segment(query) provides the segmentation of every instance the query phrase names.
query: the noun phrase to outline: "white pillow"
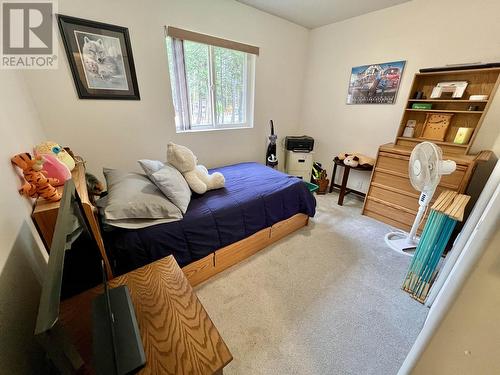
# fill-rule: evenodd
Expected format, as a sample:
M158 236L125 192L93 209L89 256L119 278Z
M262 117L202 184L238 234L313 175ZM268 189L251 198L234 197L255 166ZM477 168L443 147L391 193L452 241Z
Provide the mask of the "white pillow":
M191 190L181 173L174 167L169 164L154 160L139 160L138 162L152 182L157 186L168 199L180 209L183 214L186 212L191 198Z

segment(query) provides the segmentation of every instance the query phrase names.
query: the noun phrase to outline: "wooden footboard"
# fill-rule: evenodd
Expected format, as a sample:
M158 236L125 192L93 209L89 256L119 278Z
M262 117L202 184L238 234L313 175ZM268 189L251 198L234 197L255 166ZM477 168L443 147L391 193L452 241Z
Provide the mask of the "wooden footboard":
M205 257L182 268L183 271L192 286L196 285L206 280L216 274L217 272L215 268L215 255L213 253Z
M205 257L182 268L182 269L192 286L197 285L215 275L247 258L271 244L283 238L293 232L308 224L309 217L304 214L297 214L289 218L277 223L270 227L264 229L244 239L220 249Z

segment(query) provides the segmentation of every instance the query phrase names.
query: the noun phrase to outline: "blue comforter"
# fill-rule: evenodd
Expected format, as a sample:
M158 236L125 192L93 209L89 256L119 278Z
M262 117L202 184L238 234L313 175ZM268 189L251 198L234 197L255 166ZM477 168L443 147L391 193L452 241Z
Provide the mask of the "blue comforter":
M316 203L315 199L301 180L257 163L241 163L211 170L210 172L220 171L226 178L226 188L210 191L203 195L194 195L183 219L179 221L161 224L140 229L115 229L106 236L107 248L115 262L118 273L125 272L166 256L172 254L181 267L204 257L218 249L245 238L261 230L298 213L314 216Z

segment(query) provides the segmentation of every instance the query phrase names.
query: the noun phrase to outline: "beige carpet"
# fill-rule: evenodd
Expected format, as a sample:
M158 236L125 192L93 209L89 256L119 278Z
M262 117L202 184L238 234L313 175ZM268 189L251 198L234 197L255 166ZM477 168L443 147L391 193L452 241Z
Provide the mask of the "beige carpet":
M249 375L292 374L395 374L399 368L422 326L428 310L399 289L411 258L396 253L386 247L382 238L390 227L361 215L361 202L355 197L347 197L343 208L336 204L337 194L317 197L318 204L316 217L311 220L309 225L196 288L197 294L215 323L235 358L225 369L225 374Z

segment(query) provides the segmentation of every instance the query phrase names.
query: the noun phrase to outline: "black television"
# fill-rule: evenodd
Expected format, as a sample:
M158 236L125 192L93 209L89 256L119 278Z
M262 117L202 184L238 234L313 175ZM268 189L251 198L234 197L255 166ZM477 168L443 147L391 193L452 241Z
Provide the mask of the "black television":
M91 312L92 328L92 349L93 355L92 364L85 364L97 374L133 374L145 365L145 356L130 295L126 286L109 289L101 255L97 242L91 232L89 224L84 213L83 207L72 180L68 180L65 184L59 209L50 251L47 269L43 283L35 331L35 335L45 349L50 360L60 373L75 373L84 366L84 362L59 321L60 305L61 301L104 283L104 293L93 299Z

